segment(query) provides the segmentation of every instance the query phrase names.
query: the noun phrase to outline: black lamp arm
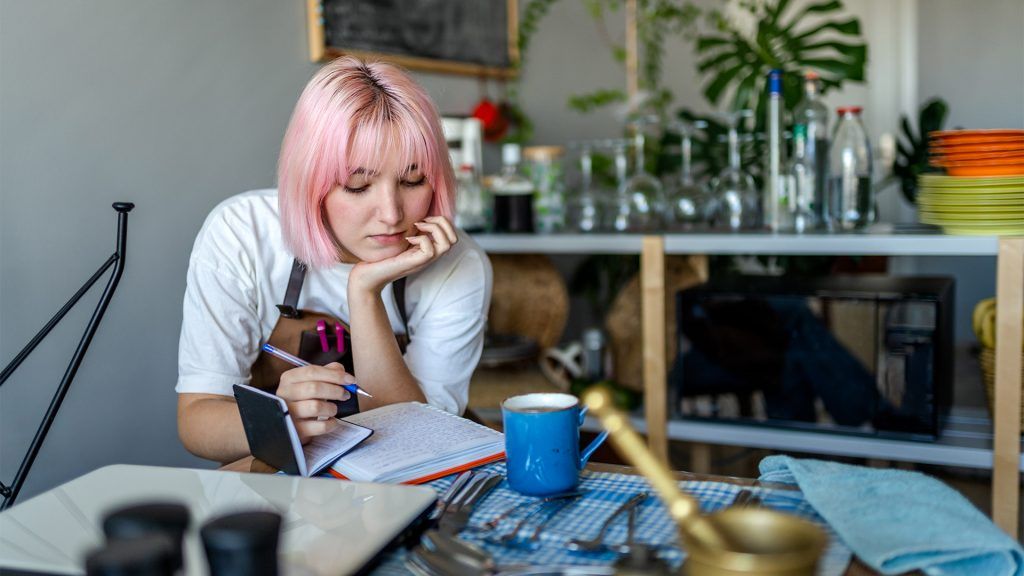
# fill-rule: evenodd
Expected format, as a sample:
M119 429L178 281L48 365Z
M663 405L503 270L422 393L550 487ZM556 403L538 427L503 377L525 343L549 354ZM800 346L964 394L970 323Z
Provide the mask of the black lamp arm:
M128 213L134 208L134 203L118 202L112 205L117 214L117 229L116 250L67 302L0 373L0 387L66 314L110 267L115 266L112 273L56 392L10 487L0 484L0 494L3 498L0 511L13 504L41 447L43 441L50 428L82 361L123 273L125 262Z

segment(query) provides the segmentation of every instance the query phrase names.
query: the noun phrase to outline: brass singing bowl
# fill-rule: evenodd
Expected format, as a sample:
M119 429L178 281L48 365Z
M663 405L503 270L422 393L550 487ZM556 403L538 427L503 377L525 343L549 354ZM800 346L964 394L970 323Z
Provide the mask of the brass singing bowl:
M623 413L614 407L612 397L607 389L596 385L585 392L582 400L609 432L609 439L618 453L644 475L661 498L678 527L681 542L688 555L683 572L690 576L734 576L756 574L770 576L813 575L826 543L826 536L819 527L798 517L762 508L730 508L707 516L701 515L698 501L680 490L670 470L651 453Z

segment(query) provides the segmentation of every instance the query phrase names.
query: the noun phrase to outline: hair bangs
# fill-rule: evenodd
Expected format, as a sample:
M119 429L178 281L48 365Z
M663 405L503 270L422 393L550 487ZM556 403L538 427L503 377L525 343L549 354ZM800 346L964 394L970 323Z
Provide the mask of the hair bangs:
M399 165L406 169L414 167L426 175L430 184L435 185L435 169L437 165L436 147L430 145L422 130L407 113L391 113L375 110L374 113L357 122L350 134L346 153L339 150L339 156L345 160L339 164L338 182L343 183L355 172L361 170L371 174L379 173L384 156L396 158Z

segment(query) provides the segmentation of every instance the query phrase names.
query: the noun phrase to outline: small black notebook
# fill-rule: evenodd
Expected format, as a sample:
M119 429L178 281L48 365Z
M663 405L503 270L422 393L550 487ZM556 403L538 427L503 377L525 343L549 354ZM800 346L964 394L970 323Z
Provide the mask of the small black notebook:
M287 403L280 397L247 385L234 385L233 390L252 455L265 463L289 474L305 476L314 476L373 434L373 430L339 419L340 425L329 433L314 437L305 447L301 445L295 426L288 412Z

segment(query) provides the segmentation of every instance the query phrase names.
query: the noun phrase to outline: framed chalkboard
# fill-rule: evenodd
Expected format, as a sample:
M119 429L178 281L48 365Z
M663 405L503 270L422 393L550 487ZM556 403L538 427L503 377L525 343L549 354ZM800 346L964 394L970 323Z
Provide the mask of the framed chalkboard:
M514 75L517 61L518 12L516 0L307 0L311 61L324 61L346 53L372 59L387 60L414 69L488 77L508 77Z

